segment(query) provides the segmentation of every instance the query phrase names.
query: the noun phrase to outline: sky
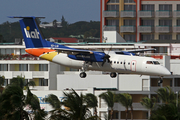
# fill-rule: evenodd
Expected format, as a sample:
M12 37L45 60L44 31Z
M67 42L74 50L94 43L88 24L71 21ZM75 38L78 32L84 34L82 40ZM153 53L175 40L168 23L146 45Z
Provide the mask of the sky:
M18 21L18 19L7 18L9 17L7 16L28 16L45 17L45 19L40 21L44 22L51 22L56 19L57 21L61 21L62 16L64 16L65 20L69 22L67 23L74 23L78 21L91 21L89 20L96 21L100 21L100 0L2 0L0 4L0 24L1 24L7 21L12 22Z

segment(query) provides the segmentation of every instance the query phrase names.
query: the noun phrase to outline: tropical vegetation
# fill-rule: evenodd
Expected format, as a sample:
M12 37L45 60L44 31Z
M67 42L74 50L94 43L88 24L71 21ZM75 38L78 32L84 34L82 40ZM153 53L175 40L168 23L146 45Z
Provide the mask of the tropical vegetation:
M29 86L33 86L36 84L32 81L28 82L25 81L24 77L18 76L11 79L10 85L7 85L0 95L0 120L30 120L34 118L34 119L43 120L46 118L47 113L43 110L40 108L40 104L38 99L36 95L32 94L29 88ZM23 90L26 89L27 93L25 96ZM26 109L27 108L29 109Z
M39 101L36 95L33 94L28 86L35 86L35 83L32 81L26 81L24 77L20 76L14 77L8 85L4 89L4 83L5 79L4 76L0 76L0 120L12 119L25 120L33 120L31 119L43 120L47 119L54 120L99 120L97 112L98 103L97 98L94 94L88 93L84 95L81 93L79 94L73 89L67 92L64 92L64 98L61 102L55 94L50 94L43 100L50 104L52 108L48 113L41 109ZM148 110L150 110L150 120L175 120L180 119L180 95L173 92L171 88L168 86L166 87L160 88L156 91L158 99L160 99L162 102L159 104L156 103L157 98L153 97L152 98L144 97L140 103ZM114 104L119 103L125 107L126 120L128 119L128 114L131 113L131 119L133 120L133 100L132 96L128 93L117 93L113 91L107 91L100 94L99 97L104 100L107 105L109 109L108 114L106 117L107 120L112 120L114 115Z
M68 23L65 19L63 15L61 19L62 27L56 27L56 24L54 24L54 27L48 28L41 28L42 32L44 33L44 37L46 38L55 37L68 37L72 35L75 36L82 35L85 37L83 38L91 37L100 38L100 22L98 21L88 21L90 22L84 21L80 21L73 23ZM0 42L8 42L6 43L14 42L15 38L23 38L19 22L15 22L11 23L7 21L1 24L0 25ZM41 22L40 18L39 21L38 19L39 23L49 23L47 22ZM53 23L56 23L57 20L54 20Z

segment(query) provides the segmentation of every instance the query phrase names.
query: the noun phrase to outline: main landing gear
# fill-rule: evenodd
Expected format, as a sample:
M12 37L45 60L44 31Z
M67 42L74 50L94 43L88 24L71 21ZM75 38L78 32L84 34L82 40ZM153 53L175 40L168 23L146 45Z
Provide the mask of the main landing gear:
M163 84L163 78L162 75L158 81L158 82L159 87L162 82Z
M88 68L90 64L93 64L90 62L86 62L88 61L84 62L82 68L81 69L82 71L79 76L82 78L85 78L87 75L85 72Z
M111 72L110 75L111 78L114 78L118 75L114 72Z

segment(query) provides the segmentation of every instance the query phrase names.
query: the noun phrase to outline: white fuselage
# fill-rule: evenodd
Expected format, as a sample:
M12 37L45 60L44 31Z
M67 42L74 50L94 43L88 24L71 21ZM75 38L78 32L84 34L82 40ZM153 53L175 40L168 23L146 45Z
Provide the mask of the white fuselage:
M109 72L126 73L131 74L150 75L161 76L170 75L171 73L163 66L159 64L147 64L147 61L157 61L156 59L149 57L130 56L126 55L113 54L109 54L111 63L105 62L104 66L103 64L102 66L102 62L93 62L89 64L86 64L86 69L89 70L105 71ZM52 62L54 62L58 64L74 68L81 69L84 64L85 66L84 61L75 60L71 59L65 54L61 53L57 55L52 59Z

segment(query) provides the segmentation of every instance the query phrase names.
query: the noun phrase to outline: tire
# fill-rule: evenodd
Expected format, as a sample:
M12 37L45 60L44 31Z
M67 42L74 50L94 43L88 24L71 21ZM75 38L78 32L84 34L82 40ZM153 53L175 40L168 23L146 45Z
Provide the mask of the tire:
M85 78L86 77L86 73L85 72L81 72L80 75L81 78Z
M111 78L114 78L118 75L114 72L111 72L110 75Z

